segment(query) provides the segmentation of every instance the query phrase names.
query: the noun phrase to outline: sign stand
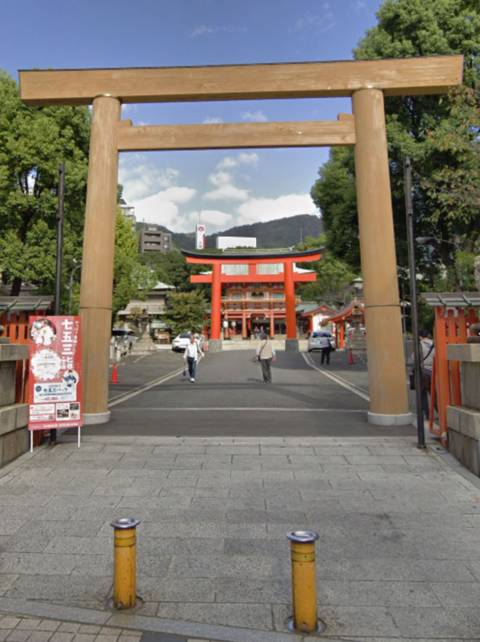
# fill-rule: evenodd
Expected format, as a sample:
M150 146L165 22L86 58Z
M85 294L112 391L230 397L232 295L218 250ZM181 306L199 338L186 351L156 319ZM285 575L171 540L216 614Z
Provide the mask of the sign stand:
M80 321L79 316L29 316L29 348L30 358L29 403L30 452L33 452L34 441L32 433L36 430L62 431L73 428L77 428L77 447L80 447L81 439L80 430L83 422L82 411L82 382L80 332Z

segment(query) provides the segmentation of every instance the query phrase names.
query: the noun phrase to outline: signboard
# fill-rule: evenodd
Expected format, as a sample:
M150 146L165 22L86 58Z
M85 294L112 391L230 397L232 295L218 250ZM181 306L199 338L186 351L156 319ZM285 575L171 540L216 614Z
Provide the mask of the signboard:
M29 354L30 372L28 385L29 399L29 430L59 429L82 426L82 384L80 340L80 320L78 316L30 316L29 321Z
M205 242L206 226L203 224L197 224L196 227L196 244L195 246L197 250L201 250L205 249Z

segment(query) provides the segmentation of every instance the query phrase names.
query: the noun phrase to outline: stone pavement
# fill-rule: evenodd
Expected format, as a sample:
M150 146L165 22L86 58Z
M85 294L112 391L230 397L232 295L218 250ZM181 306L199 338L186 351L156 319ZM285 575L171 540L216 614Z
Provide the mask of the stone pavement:
M38 449L0 470L0 612L79 624L215 640L274 642L301 640L285 630L285 621L291 610L289 552L285 534L296 527L318 530L318 613L327 626L325 637L374 642L401 640L480 640L480 492L476 478L451 463L450 456L434 445L425 452L417 451L413 437L188 438L95 436L86 438L80 449L68 442ZM108 606L112 580L112 519L130 514L143 520L138 529L138 592L144 602L132 613L113 613Z

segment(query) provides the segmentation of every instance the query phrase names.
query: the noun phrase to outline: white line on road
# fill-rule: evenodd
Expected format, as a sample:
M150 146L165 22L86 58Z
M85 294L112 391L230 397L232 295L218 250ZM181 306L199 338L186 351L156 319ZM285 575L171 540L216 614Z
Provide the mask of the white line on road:
M279 407L193 407L171 407L157 406L143 407L142 405L141 410L161 410L167 412L190 412L194 411L221 412L225 411L232 412L300 412L304 413L317 412L330 412L361 413L365 413L364 409L325 408L301 408ZM122 408L117 410L137 410L130 407L128 408Z
M307 364L308 365L326 377L337 383L339 385L347 389L368 402L370 400L368 395L360 390L356 385L352 384L343 378L336 374L330 373L332 372L327 372L323 369L317 367L310 359L309 355L302 353L302 356Z
M184 371L183 366L182 368L168 374L162 377L152 380L141 386L123 395L120 395L112 400L107 406L111 407L128 400L154 387L179 375Z

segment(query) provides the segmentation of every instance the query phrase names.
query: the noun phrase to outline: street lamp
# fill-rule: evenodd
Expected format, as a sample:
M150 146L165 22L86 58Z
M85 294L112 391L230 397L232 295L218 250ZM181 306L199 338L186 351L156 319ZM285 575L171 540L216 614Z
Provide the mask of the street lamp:
M414 221L412 191L412 171L410 157L404 158L404 189L406 216L406 221L408 248L411 306L411 311L412 331L414 347L414 359L416 403L417 425L417 447L421 449L426 448L422 397L422 382L423 376L419 337L418 320L416 267L415 260Z
M69 286L68 312L69 316L71 314L72 300L73 278L76 271L80 268L81 268L81 261L78 261L75 259L72 260L73 265L72 269L70 273Z

